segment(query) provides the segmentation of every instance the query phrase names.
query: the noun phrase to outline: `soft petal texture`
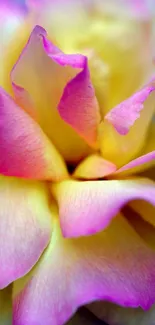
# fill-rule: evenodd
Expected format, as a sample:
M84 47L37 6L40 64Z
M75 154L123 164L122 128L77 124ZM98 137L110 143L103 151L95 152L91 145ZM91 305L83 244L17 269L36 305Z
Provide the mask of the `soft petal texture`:
M104 159L100 156L96 154L95 156L95 154L88 157L79 164L75 170L73 175L75 178L88 179L93 179L102 178L106 176L115 172L116 170L116 166L112 163Z
M94 91L90 80L86 57L81 55L67 55L62 52L47 39L45 30L37 25L31 35L29 40L12 72L11 77L14 84L23 88L28 92L33 102L37 109L39 123L45 132L52 140L65 159L72 161L80 159L87 154L90 150L87 144L75 133L77 132L92 146L96 145L97 139L97 126L99 122L99 109L96 100ZM18 102L18 93L15 91L15 97ZM27 99L25 94L24 98ZM61 117L63 117L65 122Z
M145 311L141 310L143 309L137 308L123 308L114 304L106 302L107 303L100 302L96 302L88 306L89 310L102 320L106 321L109 325L154 325L155 315L155 306L152 306L151 310Z
M16 100L16 103L30 115L34 120L38 121L38 117L37 110L31 97L27 91L21 87L13 83L12 82L12 87L14 91Z
M37 179L48 179L59 180L67 177L67 171L62 158L53 145L48 139L37 123L14 102L11 97L9 97L1 87L0 92L0 166L0 173L4 175Z
M137 155L143 147L147 139L147 135L149 128L150 123L154 113L155 108L154 104L155 94L155 81L152 81L145 86L145 87L123 102L114 108L106 115L104 120L100 126L99 134L101 149L102 154L104 158L110 160L120 167L127 163Z
M0 290L0 325L12 325L12 286L10 286L2 290Z
M111 221L116 215L122 207L130 201L138 199L145 200L155 206L155 183L148 179L136 179L130 180L85 181L85 182L67 180L58 184L51 185L52 192L57 200L59 208L59 214L61 227L64 237L77 237L83 235L90 235L102 230L103 229L108 226Z
M97 147L97 128L99 124L100 120L99 109L94 90L90 83L90 74L88 68L88 62L86 59L84 66L83 71L76 76L72 81L68 83L64 90L64 92L60 102L58 106L58 110L60 115L64 121L70 125L87 141L90 146Z
M45 185L37 182L8 177L0 176L0 207L1 205L0 214L0 288L3 288L16 279L26 274L31 269L38 259L47 245L51 234L51 215L49 207L49 199L47 190Z
M62 325L75 311L79 306L98 299L106 299L122 305L127 306L148 308L155 300L154 280L155 252L146 246L138 235L123 217L118 216L106 230L94 236L75 239L64 239L61 234L57 219L52 235L51 242L37 266L27 279L22 279L14 283L14 325L42 325L44 322L47 325Z

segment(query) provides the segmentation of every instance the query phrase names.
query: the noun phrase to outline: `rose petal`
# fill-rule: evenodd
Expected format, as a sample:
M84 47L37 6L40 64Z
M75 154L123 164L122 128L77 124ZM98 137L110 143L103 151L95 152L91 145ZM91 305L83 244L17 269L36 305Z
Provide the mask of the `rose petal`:
M75 239L64 239L61 234L57 220L51 240L51 242L38 265L33 272L30 273L28 279L21 279L14 284L14 325L30 325L34 324L41 325L44 323L47 325L63 325L78 307L94 300L101 299L116 302L123 306L127 306L149 308L155 299L155 273L154 269L155 263L155 252L145 245L142 240L123 217L118 216L106 230L94 236Z
M3 288L16 279L26 274L31 269L38 259L47 245L51 234L51 215L48 202L49 198L48 197L47 190L44 184L32 181L24 180L8 177L0 176L0 207L1 205L0 214L0 288Z
M100 139L101 151L104 158L116 163L117 166L120 167L127 163L137 155L145 144L147 134L152 117L154 113L154 105L155 85L153 80L152 82L148 83L145 87L123 102L110 111L105 117L105 121L101 123L100 128Z
M82 70L71 80L67 83L64 89L61 99L58 105L58 111L62 119L73 128L74 128L77 133L82 136L89 145L96 147L97 143L97 129L100 119L99 107L96 99L95 94L93 87L91 83L90 75L88 65L88 61L87 57L78 55L66 55L58 49L54 47L52 43L44 36L43 39L43 43L46 51L51 59L55 61L59 64L63 66L69 65L74 68L77 68Z
M91 84L87 62L87 58L85 56L78 54L69 55L62 52L48 40L44 29L36 25L27 44L22 52L20 57L13 69L11 75L13 84L21 87L28 92L37 109L39 122L46 134L51 138L53 142L65 158L70 161L80 159L87 154L90 150L86 144L78 135L78 134L91 145L96 147L97 139L97 128L99 121L99 108L97 104L94 91ZM14 88L16 101L18 99L18 94ZM23 99L26 101L26 94Z
M141 112L144 108L144 104L147 99L152 92L155 91L155 80L154 83L152 82L136 93L134 95L115 107L105 116L105 120L106 120L111 124L112 124L118 133L122 135L126 135L129 131L136 121L136 120L140 118L140 114Z
M155 205L155 183L147 179L133 179L129 180L125 180L91 181L86 181L84 182L68 180L60 183L51 185L52 192L58 202L59 208L59 214L62 232L65 237L77 237L83 235L88 235L93 234L107 227L111 221L125 204L132 200L140 199L145 200L154 205Z
M93 179L102 178L116 171L116 166L112 163L102 158L101 156L95 154L88 157L79 164L75 170L73 175L75 178L88 179Z
M49 179L58 180L67 176L67 171L62 158L53 145L48 139L41 129L32 118L27 115L5 92L1 87L0 92L0 166L0 173L4 175L38 179Z

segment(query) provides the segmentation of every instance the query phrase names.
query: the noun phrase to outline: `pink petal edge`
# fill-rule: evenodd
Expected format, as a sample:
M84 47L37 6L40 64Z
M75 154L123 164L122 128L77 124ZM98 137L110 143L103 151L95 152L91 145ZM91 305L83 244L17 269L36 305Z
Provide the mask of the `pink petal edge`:
M144 107L144 103L152 92L155 90L155 79L152 79L147 85L132 96L127 99L108 112L108 113L105 117L105 118L109 123L113 125L117 132L122 135L126 135L134 124L136 120L140 118L140 114Z

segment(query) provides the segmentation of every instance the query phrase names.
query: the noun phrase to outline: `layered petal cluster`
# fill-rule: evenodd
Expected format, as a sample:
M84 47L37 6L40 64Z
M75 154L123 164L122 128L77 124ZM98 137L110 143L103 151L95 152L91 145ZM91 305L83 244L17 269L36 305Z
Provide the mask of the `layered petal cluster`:
M97 300L108 301L102 308L118 310L118 316L123 307L149 309L155 302L155 181L154 177L155 151L154 137L155 79L152 66L151 27L151 16L146 2L129 3L122 2L122 11L116 10L116 2L111 1L111 7L106 0L104 4L100 1L60 1L56 2L27 2L29 13L12 44L12 50L16 46L16 51L12 55L6 51L5 77L0 88L0 262L0 286L3 302L7 293L13 297L13 325L63 325L75 312L81 306ZM104 312L99 314L101 319L107 319L111 325L116 325L115 318L107 316ZM71 22L66 17L67 7L71 12ZM39 25L34 25L38 22L45 26L49 32ZM89 307L97 314L95 305ZM56 19L49 21L49 14ZM116 308L111 302L122 306ZM125 19L121 16L128 12Z

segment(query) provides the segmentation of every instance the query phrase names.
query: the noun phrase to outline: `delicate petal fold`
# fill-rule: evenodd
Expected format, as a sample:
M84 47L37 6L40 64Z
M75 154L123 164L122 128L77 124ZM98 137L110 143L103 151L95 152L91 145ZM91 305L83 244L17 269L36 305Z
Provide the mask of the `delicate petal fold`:
M52 235L51 242L34 271L30 273L28 278L21 279L14 283L14 325L41 325L45 323L47 325L62 325L76 310L79 306L95 300L108 300L126 306L149 308L155 300L155 273L154 269L155 265L155 252L146 246L139 236L122 216L118 216L107 229L94 236L72 239L66 239L62 237L57 219Z
M143 147L147 138L147 134L151 120L155 110L154 105L155 91L155 82L154 80L149 83L143 88L132 96L114 108L105 116L105 120L101 123L99 135L100 139L101 151L104 158L108 159L117 164L118 168L125 164L136 156Z
M115 172L116 170L116 166L112 163L104 159L100 156L96 154L89 156L79 164L75 170L73 175L75 178L88 179L93 179L102 178L106 176Z
M32 181L25 180L8 177L0 176L0 255L0 288L3 288L16 279L26 274L35 264L47 245L51 234L51 215L49 207L49 199L47 190L44 184Z
M58 202L59 208L59 214L61 227L64 237L77 237L83 235L90 235L102 230L109 225L109 224L123 206L129 202L129 201L139 199L147 201L153 205L155 205L155 183L147 179L137 179L129 180L114 180L92 181L87 181L83 182L77 181L67 180L58 184L51 185L52 192Z
M36 122L15 103L9 95L1 88L0 91L0 173L4 175L45 180L44 179L60 180L67 177L67 171L64 162L60 155Z
M36 26L33 31L28 42L13 69L11 75L13 85L23 88L26 92L23 96L26 103L27 92L28 93L37 110L38 120L45 133L49 136L58 149L66 159L70 161L80 159L85 156L90 149L84 140L93 147L97 145L97 129L100 119L99 109L92 84L90 78L87 60L85 56L78 54L69 55L62 52L47 39L46 31L42 27ZM19 93L14 87L15 97L18 102Z

